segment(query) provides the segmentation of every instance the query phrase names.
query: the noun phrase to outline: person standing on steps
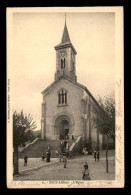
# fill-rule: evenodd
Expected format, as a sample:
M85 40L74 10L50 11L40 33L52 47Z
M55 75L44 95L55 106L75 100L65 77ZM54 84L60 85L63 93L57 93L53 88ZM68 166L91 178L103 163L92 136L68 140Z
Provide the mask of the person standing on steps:
M64 147L64 145L62 141L60 143L60 147L61 153L63 153Z
M74 140L74 135L72 133L71 139Z
M67 141L65 139L63 149L65 150L63 150L65 153Z
M67 140L66 146L66 150L67 158L69 158L69 144Z
M69 134L67 134L67 140L69 140Z

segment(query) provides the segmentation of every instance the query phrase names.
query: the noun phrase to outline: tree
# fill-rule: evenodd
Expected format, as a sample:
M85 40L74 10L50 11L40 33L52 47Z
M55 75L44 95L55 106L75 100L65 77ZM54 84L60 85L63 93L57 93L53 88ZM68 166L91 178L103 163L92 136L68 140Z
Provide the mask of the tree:
M14 175L18 174L19 173L18 166L18 147L21 146L25 146L25 142L26 142L32 139L34 135L33 135L32 131L37 127L35 121L33 123L33 119L31 115L29 113L28 116L24 115L22 110L20 114L15 111L13 114L13 146L14 150L13 157L14 171Z
M106 136L107 140L106 138L106 172L108 172L108 151L109 139L112 138L115 142L115 101L113 96L111 95L103 98L99 97L98 102L101 108L99 112L93 117L93 121L94 125L97 129L99 133L105 136Z

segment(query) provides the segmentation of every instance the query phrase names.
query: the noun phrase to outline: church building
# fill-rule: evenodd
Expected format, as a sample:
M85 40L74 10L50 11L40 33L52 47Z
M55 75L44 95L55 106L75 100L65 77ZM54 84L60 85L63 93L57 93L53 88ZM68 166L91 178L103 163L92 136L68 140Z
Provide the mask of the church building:
M48 140L58 140L71 139L72 135L76 140L80 135L84 143L85 142L90 145L91 148L95 149L102 148L103 140L103 136L92 126L91 118L94 114L99 113L100 107L98 103L86 87L78 82L77 83L76 66L76 60L75 58L77 54L76 50L71 42L66 23L65 21L64 31L63 32L61 43L55 46L56 54L56 70L55 75L54 82L52 83L45 89L41 92L43 97L42 107L41 130L41 138Z

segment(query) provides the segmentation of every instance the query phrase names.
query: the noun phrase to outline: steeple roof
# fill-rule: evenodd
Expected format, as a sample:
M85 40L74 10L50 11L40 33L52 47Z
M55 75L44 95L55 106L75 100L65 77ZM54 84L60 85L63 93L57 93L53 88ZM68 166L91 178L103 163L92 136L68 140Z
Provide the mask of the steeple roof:
M70 39L68 31L66 24L66 23L65 21L65 25L62 38L61 43L71 42Z
M70 39L67 27L66 22L65 23L64 29L61 41L61 43L55 46L56 51L58 49L66 48L67 47L71 47L76 55L77 53L70 40Z

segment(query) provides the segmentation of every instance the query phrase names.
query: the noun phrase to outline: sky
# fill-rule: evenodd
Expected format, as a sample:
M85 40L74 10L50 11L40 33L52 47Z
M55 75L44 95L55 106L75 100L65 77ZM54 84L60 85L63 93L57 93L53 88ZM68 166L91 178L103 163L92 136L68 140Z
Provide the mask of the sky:
M18 113L23 109L23 113L30 113L37 124L37 129L40 129L42 95L41 92L53 82L56 69L56 52L54 47L61 42L65 21L65 13L49 12L51 13L39 12L13 12L13 34L12 41L13 47L12 54L13 62L11 68L11 86L13 103L12 101L13 112L15 109ZM94 12L90 13L86 12L85 13L79 12L66 13L66 22L70 38L71 41L77 52L76 59L76 73L78 82L86 86L93 96L97 99L99 94L102 97L114 93L115 87L115 14L112 12Z

